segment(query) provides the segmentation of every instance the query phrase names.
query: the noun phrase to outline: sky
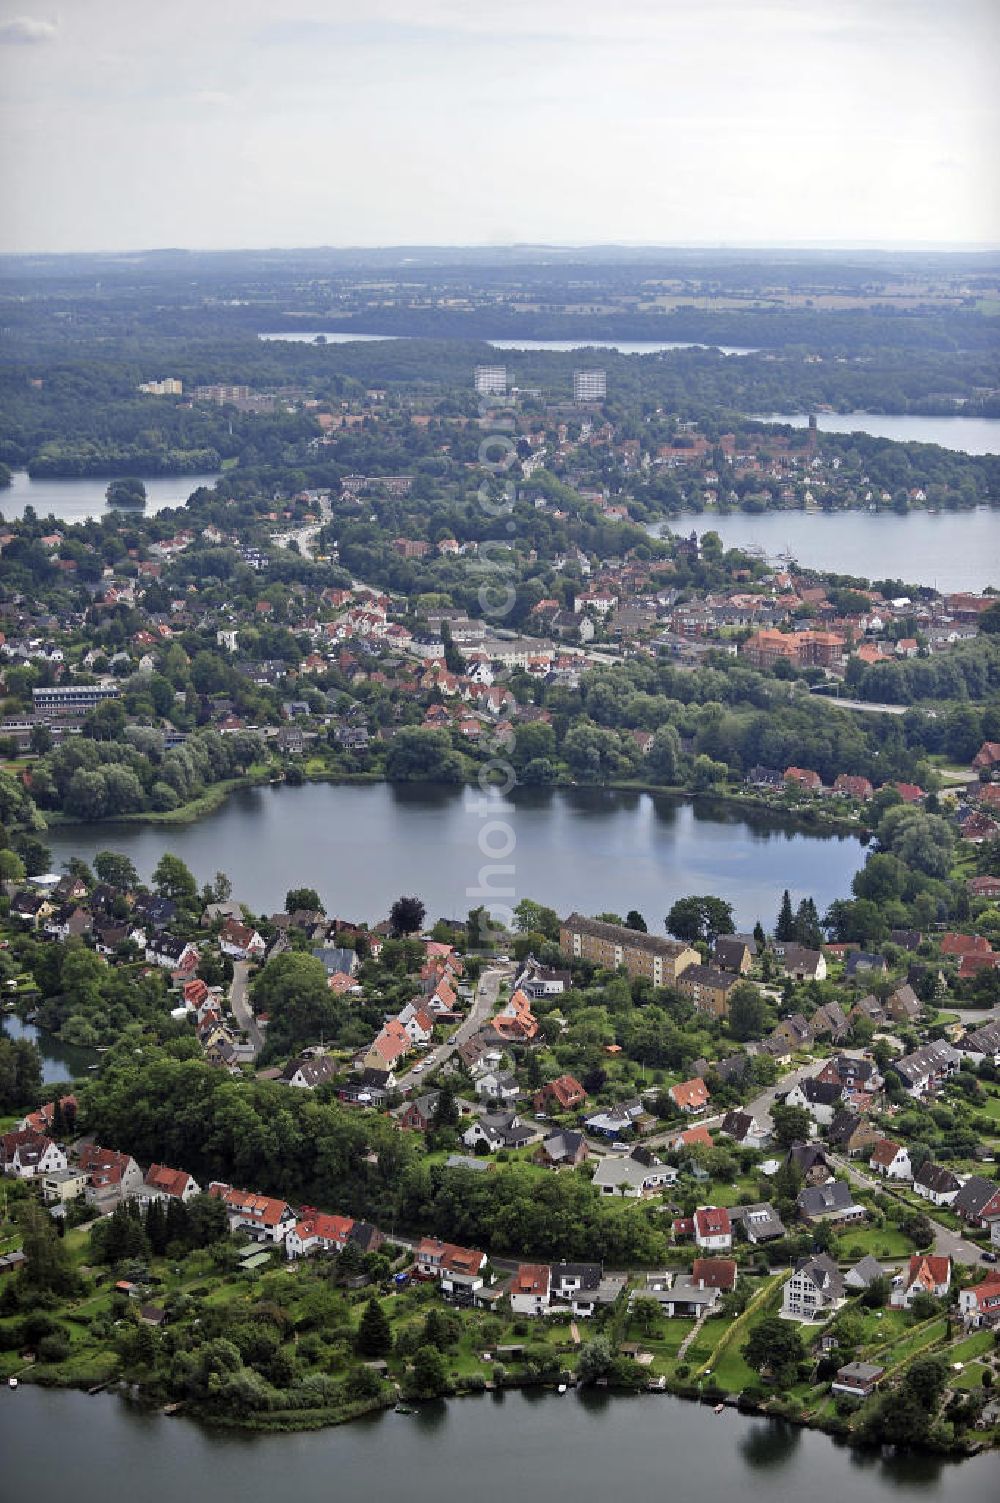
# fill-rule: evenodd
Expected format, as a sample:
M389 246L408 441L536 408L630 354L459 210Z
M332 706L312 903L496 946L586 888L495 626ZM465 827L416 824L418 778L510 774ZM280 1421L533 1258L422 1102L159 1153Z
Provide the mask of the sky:
M454 0L55 0L0 0L0 252L338 245L558 243L1000 245L1000 0Z

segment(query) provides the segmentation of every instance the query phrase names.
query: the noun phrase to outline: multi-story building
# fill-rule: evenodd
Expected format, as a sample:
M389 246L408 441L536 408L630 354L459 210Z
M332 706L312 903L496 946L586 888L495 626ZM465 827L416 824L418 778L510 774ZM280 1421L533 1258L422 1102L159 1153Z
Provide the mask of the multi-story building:
M507 395L507 370L505 366L499 365L476 365L475 370L475 392L485 395Z
M700 963L700 955L687 944L632 930L626 927L591 919L574 912L562 923L560 931L560 947L564 953L575 958L587 960L606 969L615 969L624 966L630 976L647 978L659 986L673 986L680 975L689 967Z
M581 404L602 401L606 398L606 370L574 370L573 381L574 402Z
M798 1262L783 1290L782 1312L787 1317L807 1321L823 1319L837 1308L844 1298L844 1281L838 1267L825 1252Z
M709 965L692 965L685 970L677 984L679 992L690 999L698 1010L720 1018L729 1012L729 995L742 978L738 974L723 971Z
M240 384L226 384L219 383L195 387L193 395L195 399L214 402L219 405L249 400L253 394L249 386Z
M846 638L839 633L824 631L783 632L777 629L763 628L748 638L741 649L741 654L753 667L769 668L782 659L801 667L812 666L831 667L840 663L846 650Z
M161 380L141 383L138 388L140 392L157 396L176 395L183 395L183 384L181 380L176 378L165 378Z
M100 703L121 697L118 685L82 685L52 686L32 689L35 714L45 716L64 716L83 715Z

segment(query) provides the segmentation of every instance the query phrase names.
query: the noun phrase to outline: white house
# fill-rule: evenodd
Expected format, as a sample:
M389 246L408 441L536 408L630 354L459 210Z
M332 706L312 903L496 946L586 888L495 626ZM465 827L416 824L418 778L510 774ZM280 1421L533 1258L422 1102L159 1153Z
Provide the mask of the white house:
M831 1124L842 1099L843 1091L841 1084L822 1081L815 1078L808 1078L795 1084L787 1094L785 1100L787 1105L804 1108L816 1123L823 1125Z
M319 1212L313 1212L303 1217L288 1230L285 1237L285 1252L289 1259L307 1256L317 1252L328 1253L339 1253L347 1245L354 1223L353 1218Z
M959 1309L966 1326L996 1325L1000 1320L1000 1271L993 1270L981 1284L962 1289L959 1293Z
M145 953L145 959L166 969L175 970L183 970L197 964L199 952L196 946L167 934L159 934L149 941Z
M434 1019L430 1011L422 1003L408 1002L398 1015L397 1021L401 1024L413 1044L418 1045L427 1043L433 1038Z
M957 1072L961 1065L962 1055L944 1040L935 1040L894 1061L893 1067L900 1076L907 1091L916 1098L936 1090L942 1081Z
M280 1246L296 1223L296 1215L288 1204L275 1198L237 1189L214 1182L209 1188L209 1193L221 1199L226 1207L232 1232L244 1231L255 1240Z
M913 1179L913 1189L919 1195L937 1206L951 1205L961 1187L961 1181L950 1169L927 1160L915 1173Z
M488 1070L477 1079L475 1086L476 1095L482 1100L491 1100L501 1104L510 1104L517 1100L521 1090L514 1076L508 1072Z
M219 944L222 953L234 959L259 959L266 953L267 947L266 941L255 929L232 918L228 918L220 931Z
M534 1316L544 1314L549 1308L551 1292L551 1271L548 1265L521 1264L511 1283L509 1293L511 1310L514 1315Z
M951 1275L951 1261L949 1257L923 1254L915 1254L910 1258L907 1273L897 1276L900 1282L893 1281L894 1286L890 1298L892 1307L908 1309L918 1294L926 1294L936 1298L943 1298L949 1292Z
M172 1169L164 1165L152 1164L144 1177L142 1189L139 1193L142 1200L149 1202L155 1199L177 1199L185 1203L201 1192L199 1185L187 1171Z
M677 1178L677 1170L670 1166L657 1162L646 1164L632 1157L620 1157L610 1155L599 1159L592 1183L604 1196L619 1196L629 1198L639 1198L674 1183Z
M55 1141L29 1130L6 1134L0 1141L0 1163L5 1171L18 1178L26 1179L67 1169L67 1158L63 1149Z
M844 1280L836 1264L827 1254L822 1253L800 1261L783 1287L782 1313L788 1317L804 1321L822 1320L837 1308L844 1298Z
M885 1178L910 1181L914 1178L907 1147L888 1138L881 1138L873 1145L869 1159L870 1167Z
M697 1208L694 1217L694 1231L696 1244L701 1248L711 1251L728 1251L732 1246L732 1226L727 1208L706 1206Z

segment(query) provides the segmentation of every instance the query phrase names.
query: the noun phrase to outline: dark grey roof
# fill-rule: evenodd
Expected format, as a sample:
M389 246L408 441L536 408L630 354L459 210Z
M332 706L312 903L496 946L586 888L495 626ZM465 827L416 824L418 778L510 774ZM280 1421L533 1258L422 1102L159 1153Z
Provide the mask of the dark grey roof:
M795 1266L795 1273L804 1274L821 1290L825 1292L832 1298L838 1298L843 1294L844 1280L835 1262L825 1252L799 1261Z
M796 1202L799 1209L806 1216L820 1216L847 1210L856 1203L849 1185L842 1181L831 1181L824 1185L804 1188L799 1194Z
M553 1286L559 1288L568 1278L578 1282L583 1290L595 1290L600 1285L604 1270L600 1263L572 1263L563 1261L552 1265L551 1270Z
M960 1182L955 1174L944 1165L936 1164L928 1159L916 1172L914 1176L914 1184L920 1184L936 1193L949 1193L960 1188Z
M952 1209L958 1213L970 1218L976 1218L987 1203L995 1196L1000 1194L1000 1184L981 1176L973 1176L969 1178L961 1188L952 1204Z
M845 1283L854 1288L866 1288L875 1280L884 1276L886 1271L873 1255L868 1254L861 1258L845 1275Z

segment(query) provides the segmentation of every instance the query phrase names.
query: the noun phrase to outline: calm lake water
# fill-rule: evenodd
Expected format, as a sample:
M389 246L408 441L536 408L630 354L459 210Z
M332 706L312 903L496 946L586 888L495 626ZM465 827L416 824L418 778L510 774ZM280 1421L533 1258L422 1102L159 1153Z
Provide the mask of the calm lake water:
M786 885L795 900L811 894L822 912L833 898L846 895L865 851L854 837L824 837L794 832L774 817L754 812L748 817L730 806L595 789L516 791L512 798L489 799L487 813L479 813L479 792L440 785L342 785L314 783L297 787L267 787L237 792L221 809L195 824L170 826L113 823L61 826L49 834L54 869L75 854L89 860L102 848L125 852L147 879L166 849L183 858L201 883L223 869L233 881L235 896L259 913L281 910L287 889L304 884L318 889L330 913L358 919L379 920L401 893L418 894L431 917L462 917L490 895L476 890L490 882L496 902L533 897L565 913L640 910L657 930L675 898L692 893L714 893L732 902L740 927L774 920ZM490 866L513 867L513 873L479 877Z
M837 1445L824 1435L770 1420L746 1418L728 1410L719 1418L707 1407L655 1394L636 1398L515 1392L423 1406L413 1417L385 1413L335 1429L264 1437L204 1430L183 1419L141 1413L116 1398L22 1387L0 1392L0 1496L7 1503L72 1499L74 1503L173 1503L179 1498L227 1503L269 1503L289 1496L302 1503L376 1503L392 1499L407 1503L506 1503L567 1496L575 1503L606 1503L609 1498L660 1500L766 1498L769 1503L841 1503L848 1497L867 1503L946 1496L950 1503L983 1503L995 1494L998 1458L991 1454L954 1464L928 1456L886 1457Z
M36 1044L41 1057L42 1079L44 1084L75 1079L85 1074L90 1066L98 1060L97 1051L66 1045L52 1035L42 1033L33 1025L22 1022L18 1016L3 1013L0 1017L0 1034L12 1039L25 1038Z
M959 513L932 513L917 509L902 517L890 512L851 511L833 514L792 511L705 513L683 513L667 525L677 533L716 531L726 546L755 546L771 560L789 552L801 565L869 578L898 577L911 584L933 586L945 593L965 590L978 591L991 584L1000 586L1000 509L983 507ZM659 534L658 523L649 529Z
M39 517L51 515L66 523L78 523L104 515L110 510L106 501L107 477L57 478L30 478L26 471L15 471L11 487L0 490L0 514L8 521L22 517L26 506L31 505ZM219 474L199 474L146 478L147 502L142 514L152 514L169 507L183 506L191 494L201 486L213 486Z
M838 414L821 412L816 415L819 430L837 433L861 432L877 437L903 442L920 442L977 455L1000 453L1000 417L927 416L912 414L890 415L861 412ZM805 427L809 421L806 414L768 414L758 420L785 424L795 427Z
M490 339L485 341L497 350L570 352L575 350L596 349L612 350L624 354L651 354L663 351L694 348L718 348L723 354L740 355L755 353L750 347L712 346L703 343L686 341L628 340L573 340L516 338L518 339ZM328 345L411 337L385 334L361 334L345 331L306 331L284 332L263 332L257 337L266 341L314 342L321 332Z

